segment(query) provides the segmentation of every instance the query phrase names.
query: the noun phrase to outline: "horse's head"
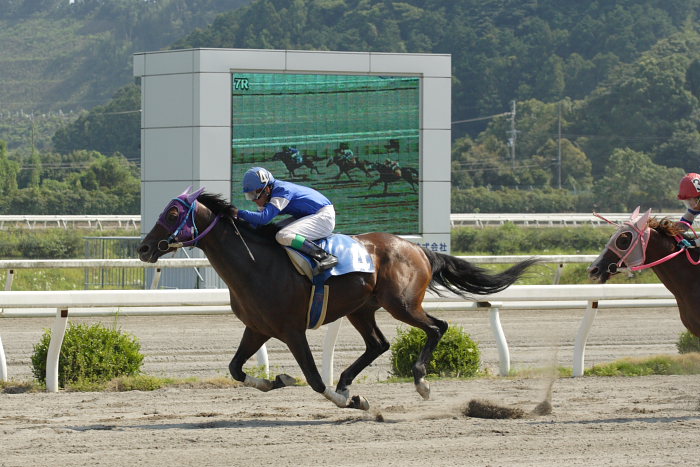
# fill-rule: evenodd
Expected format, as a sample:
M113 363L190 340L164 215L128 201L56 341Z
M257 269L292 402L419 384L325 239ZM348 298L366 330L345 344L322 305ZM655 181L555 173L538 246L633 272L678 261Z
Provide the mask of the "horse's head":
M590 279L604 284L611 276L620 272L620 268L632 268L643 265L646 259L646 252L651 231L648 224L651 212L651 208L642 215L639 214L639 207L637 207L628 221L618 225L618 229L608 241L604 250L590 266L587 271Z
M203 188L191 193L189 186L182 194L170 201L160 215L155 225L140 244L138 248L139 256L142 261L154 263L159 257L180 247L195 243L198 233L195 221L195 217L197 209L197 199L204 190Z

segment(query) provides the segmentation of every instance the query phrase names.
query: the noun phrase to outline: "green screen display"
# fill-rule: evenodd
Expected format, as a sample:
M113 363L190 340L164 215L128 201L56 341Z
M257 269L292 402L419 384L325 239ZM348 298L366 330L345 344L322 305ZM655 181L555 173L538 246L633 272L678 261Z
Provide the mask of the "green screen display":
M419 138L420 106L420 81L418 77L352 75L265 73L235 73L232 77L232 201L241 208L256 209L255 204L245 200L241 192L241 181L246 170L254 166L266 167L276 178L316 188L331 200L336 208L336 232L350 234L377 231L408 235L420 233L419 218L420 143Z

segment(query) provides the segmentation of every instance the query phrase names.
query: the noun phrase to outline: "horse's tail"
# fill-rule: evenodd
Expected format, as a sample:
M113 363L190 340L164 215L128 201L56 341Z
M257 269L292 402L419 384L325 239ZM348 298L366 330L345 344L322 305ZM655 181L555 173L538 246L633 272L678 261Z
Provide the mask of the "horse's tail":
M432 269L432 279L429 285L429 289L440 295L445 291L437 288L441 286L450 291L461 296L469 294L487 295L502 291L519 279L530 266L539 263L539 259L533 257L518 263L500 273L491 273L465 260L448 255L439 253L423 248L430 262Z

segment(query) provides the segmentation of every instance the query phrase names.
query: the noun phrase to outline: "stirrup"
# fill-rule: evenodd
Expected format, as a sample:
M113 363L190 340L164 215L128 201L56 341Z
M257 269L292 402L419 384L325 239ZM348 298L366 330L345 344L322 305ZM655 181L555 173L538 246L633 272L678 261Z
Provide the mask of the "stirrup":
M317 265L316 269L320 272L330 269L334 267L338 264L338 258L333 255L327 253L327 256L320 260L316 260Z

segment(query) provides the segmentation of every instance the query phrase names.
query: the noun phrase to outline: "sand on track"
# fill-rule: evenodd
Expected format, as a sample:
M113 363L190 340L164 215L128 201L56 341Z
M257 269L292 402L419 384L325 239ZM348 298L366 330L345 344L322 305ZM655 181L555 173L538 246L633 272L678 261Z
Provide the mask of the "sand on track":
M700 376L618 378L590 377L557 379L552 386L552 413L547 415L528 414L545 398L550 381L545 378L483 378L466 381L433 380L431 400L423 401L410 383L384 383L390 366L388 352L360 375L351 392L368 398L372 408L367 412L339 409L305 385L265 393L249 388L207 389L167 389L150 392L27 394L0 394L0 466L75 465L212 465L416 465L674 465L695 463L700 455ZM145 373L177 377L195 376L204 378L227 375L227 366L242 333L242 325L232 316L120 317L117 325L141 339ZM676 353L675 342L683 329L676 311L665 309L601 310L596 318L586 350L586 366L624 357ZM547 311L518 311L501 314L514 369L541 368L554 365L571 366L574 338L583 312L579 310ZM51 327L52 319L0 318L0 335L5 348L10 378L30 380L29 357L44 328ZM480 344L484 366L497 375L498 356L485 312L450 312L435 314L464 328ZM529 413L521 419L492 420L465 417L461 412L471 399L485 399ZM362 352L363 344L355 330L344 322L335 352L336 374ZM273 340L268 345L272 370L298 376L301 372L283 344ZM390 340L395 336L398 323L381 313L377 321ZM307 334L319 365L323 330ZM96 319L70 318L76 322Z

